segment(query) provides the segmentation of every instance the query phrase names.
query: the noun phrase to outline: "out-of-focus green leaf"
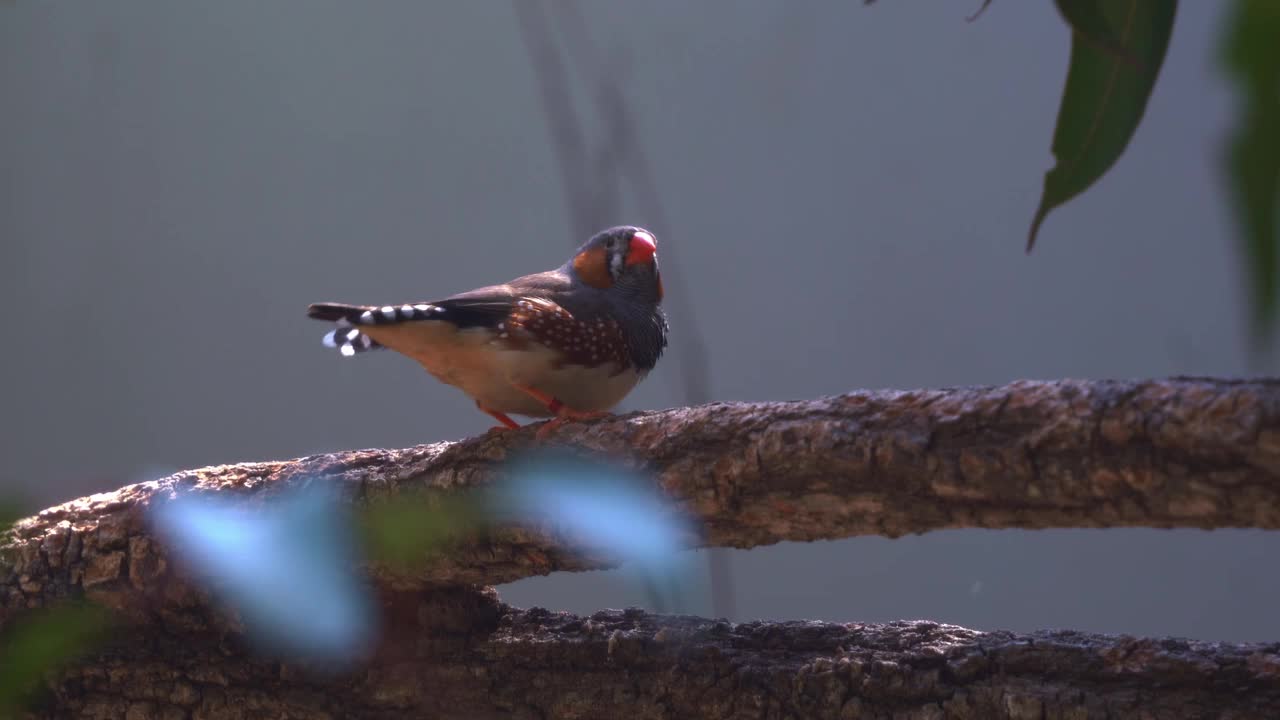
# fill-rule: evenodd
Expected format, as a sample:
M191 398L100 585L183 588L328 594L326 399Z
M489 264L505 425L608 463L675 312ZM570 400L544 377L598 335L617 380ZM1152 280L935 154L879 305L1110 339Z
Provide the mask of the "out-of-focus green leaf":
M406 568L424 560L457 534L479 526L484 518L482 512L473 498L433 497L425 493L373 500L360 517L363 540L373 559Z
M0 497L0 536L2 536L18 521L30 514L24 510L25 503L21 502L18 498L11 497Z
M12 526L16 522L23 517L15 505L10 504L4 501L0 501L0 536L3 536Z
M108 627L109 617L104 608L84 603L71 603L34 611L14 619L0 641L0 718L11 717L37 686L43 674L72 659L102 637Z
M1057 0L1057 6L1072 29L1071 59L1052 145L1057 164L1046 174L1043 192L1028 235L1027 252L1033 248L1039 230L1048 213L1088 189L1118 160L1139 125L1164 58L1173 27L1177 0Z
M1280 242L1280 53L1280 3L1275 0L1237 0L1227 25L1221 55L1224 67L1236 84L1241 97L1239 120L1228 141L1226 163L1251 286L1255 340L1266 339L1272 331L1279 307L1277 246Z

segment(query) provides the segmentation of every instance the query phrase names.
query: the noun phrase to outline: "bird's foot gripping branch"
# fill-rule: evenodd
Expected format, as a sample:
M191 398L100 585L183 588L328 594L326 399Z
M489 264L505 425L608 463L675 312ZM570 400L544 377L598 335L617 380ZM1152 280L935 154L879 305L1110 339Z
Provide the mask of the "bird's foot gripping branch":
M606 566L620 548L583 551L584 534L609 545L607 526L595 537L564 506L641 508L658 536L732 548L869 534L893 536L942 528L1153 527L1280 527L1280 382L1177 379L1145 382L1025 382L999 387L902 392L860 392L803 403L715 404L556 427L550 441L614 458L681 509L670 516L627 495L592 495L577 485L540 485L525 497L491 492L518 475L560 481L562 474L511 461L543 443L524 430L407 449L343 452L291 461L205 468L73 501L17 523L0 550L0 663L7 663L12 639L70 600L83 599L112 613L110 630L75 661L44 677L31 717L604 717L1128 717L1265 717L1280 704L1280 645L1151 640L1070 633L984 633L925 622L874 625L797 622L734 623L612 610L586 617L505 607L486 586L538 574ZM319 641L344 616L341 602L296 590L318 581L343 582L323 551L299 557L275 575L262 569L319 516L341 519L343 512L317 512L298 492L328 486L367 551L388 540L369 526L437 527L429 551L349 560L358 566L371 632L342 662L285 659L254 630L263 613L291 610ZM190 506L198 520L166 531L156 512L203 498L224 504ZM529 499L559 498L530 515L512 515L510 507L530 508ZM241 595L279 589L250 608ZM199 534L209 524L245 532ZM180 538L209 540L182 550ZM621 549L641 555L654 544Z

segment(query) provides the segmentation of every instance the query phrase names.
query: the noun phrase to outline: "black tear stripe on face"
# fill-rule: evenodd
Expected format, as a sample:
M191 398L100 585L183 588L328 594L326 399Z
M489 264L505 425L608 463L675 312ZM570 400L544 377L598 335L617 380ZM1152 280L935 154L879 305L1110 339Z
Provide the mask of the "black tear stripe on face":
M625 269L624 263L629 243L616 237L611 238L607 246L606 255L606 260L609 274L614 279L615 283L623 276Z

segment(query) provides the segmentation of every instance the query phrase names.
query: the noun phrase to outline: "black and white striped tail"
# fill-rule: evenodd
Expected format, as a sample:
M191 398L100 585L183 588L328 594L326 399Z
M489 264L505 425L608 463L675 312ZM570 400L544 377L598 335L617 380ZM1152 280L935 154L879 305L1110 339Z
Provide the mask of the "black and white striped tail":
M338 328L324 335L322 342L327 347L337 348L344 357L348 357L371 350L379 349L384 347L370 337L340 320Z
M348 357L371 350L382 348L381 344L359 330L359 326L376 326L440 318L443 313L442 309L430 304L421 303L409 305L372 307L330 303L312 304L308 310L308 317L335 322L338 327L324 336L323 341L324 346L337 348L342 355Z

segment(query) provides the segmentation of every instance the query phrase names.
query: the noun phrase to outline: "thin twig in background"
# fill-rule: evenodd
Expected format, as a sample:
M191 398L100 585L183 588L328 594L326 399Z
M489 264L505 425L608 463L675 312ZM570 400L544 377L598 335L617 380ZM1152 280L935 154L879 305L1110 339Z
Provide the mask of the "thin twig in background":
M597 98L596 107L602 129L601 136L592 155L594 162L589 171L599 213L605 215L601 227L617 222L622 208L622 182L627 170L623 149L618 141L624 130L619 123L625 121L626 103L609 108ZM569 72L575 72L585 87L596 87L602 78L609 79L614 86L623 84L622 76L626 69L622 66L627 58L623 53L604 54L597 52L579 5L571 0L557 5L561 15L567 22L563 23L571 37L571 41L565 42ZM663 228L653 226L660 234ZM645 219L646 225L654 225Z
M604 226L613 224L620 208L620 180L629 180L646 225L663 238L672 227L657 181L634 124L634 114L618 75L626 56L613 45L607 56L598 52L578 2L567 0L554 6L563 19L567 34L562 38L571 67L581 75L583 84L594 90L594 105L603 137L595 153L589 156L582 122L574 108L567 70L540 2L529 0L514 2L531 64L541 89L540 95L559 163L575 242ZM664 269L664 282L678 340L672 345L679 360L682 402L687 405L703 404L711 398L708 354L676 256L676 244L667 244L662 252L669 260ZM727 550L715 549L708 552L712 614L722 618L736 615Z
M595 179L604 184L609 176L625 178L631 182L641 212L660 235L672 227L647 155L644 151L633 121L635 116L623 91L617 67L623 64L624 56L618 51L606 58L597 54L579 5L575 0L556 4L565 18L571 41L567 44L573 67L584 75L584 82L595 89L596 106L606 133L604 148L616 159L611 167L602 168ZM672 312L684 329L677 351L681 357L683 401L687 404L701 404L710 400L710 384L706 349L697 326L695 309L689 301L678 262L670 262L664 272L664 282L671 295ZM669 258L673 257L679 244L667 244L662 252Z
M565 200L573 238L585 237L596 230L592 208L594 199L590 190L589 175L583 172L587 165L584 134L576 113L559 49L553 40L541 3L518 1L513 3L531 65L539 86L541 102L560 171Z
M598 86L598 98L601 114L613 121L614 137L629 178L636 193L638 203L660 234L671 227L646 154L642 150L625 98L617 84L602 81ZM680 362L683 402L687 405L698 405L710 401L709 366L706 347L698 327L694 308L686 289L679 263L674 261L667 264L664 274L672 313L684 327L684 332L679 335L678 354ZM731 618L736 616L736 605L733 591L729 550L715 548L708 550L709 589L713 616ZM676 254L670 250L676 246L668 244L665 251L669 259Z

